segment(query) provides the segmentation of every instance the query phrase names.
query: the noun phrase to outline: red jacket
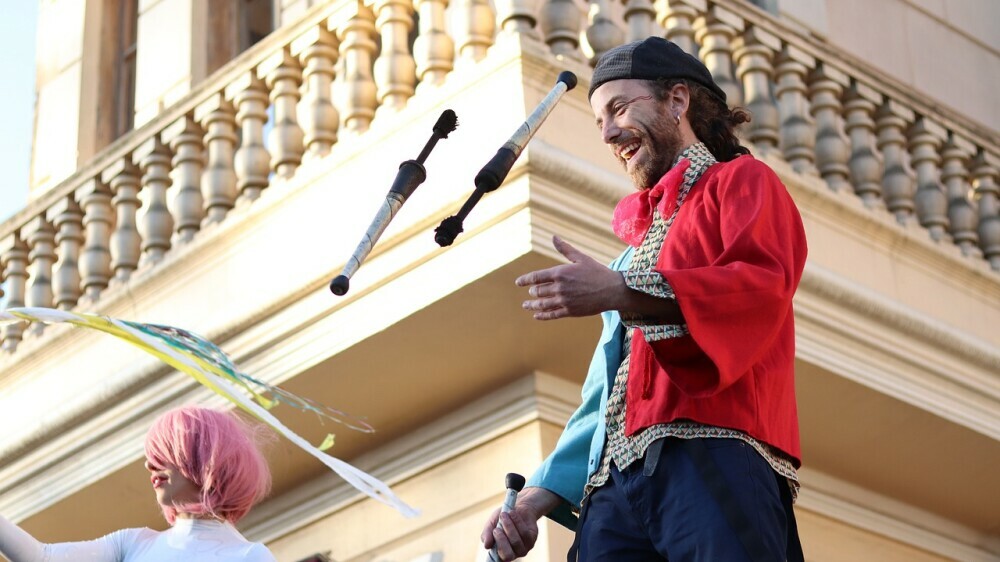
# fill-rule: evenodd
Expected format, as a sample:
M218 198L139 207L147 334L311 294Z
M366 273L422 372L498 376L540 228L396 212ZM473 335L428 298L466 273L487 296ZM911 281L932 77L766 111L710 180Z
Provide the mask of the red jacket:
M710 167L690 191L663 244L655 269L671 284L691 335L649 343L639 334L633 335L627 393L626 434L631 435L651 425L685 419L715 426L737 429L786 453L800 465L800 448L794 386L794 334L792 298L803 272L807 249L801 218L787 190L769 167L748 155ZM667 201L676 201L676 192L663 194Z

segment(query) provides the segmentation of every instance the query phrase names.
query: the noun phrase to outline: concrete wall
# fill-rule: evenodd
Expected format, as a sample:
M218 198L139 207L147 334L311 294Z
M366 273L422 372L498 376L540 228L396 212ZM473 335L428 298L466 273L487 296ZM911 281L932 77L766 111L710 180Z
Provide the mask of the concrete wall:
M233 2L218 2L202 0L141 0L139 6L135 108L135 126L138 127L156 117L162 109L173 104L214 71L238 54L235 20L236 14Z
M84 143L80 137L81 96L83 84L84 23L88 5L95 3L75 0L51 0L40 4L38 24L36 83L37 99L30 181L31 187L29 196L33 196L72 173L77 168L79 146ZM51 37L59 37L60 41L51 41Z
M853 55L883 70L889 75L996 130L1000 129L1000 105L996 93L1000 85L1000 34L995 26L1000 20L1000 3L993 0L780 0L779 9L782 16L796 20L813 32Z
M275 7L276 14L275 19L275 28L279 27L289 22L295 21L299 17L307 10L318 3L319 0L275 0Z

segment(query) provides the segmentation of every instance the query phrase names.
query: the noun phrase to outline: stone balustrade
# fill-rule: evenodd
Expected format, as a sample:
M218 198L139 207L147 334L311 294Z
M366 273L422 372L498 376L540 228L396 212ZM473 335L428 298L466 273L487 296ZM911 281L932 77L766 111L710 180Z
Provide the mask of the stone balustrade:
M252 205L272 181L292 177L302 162L326 156L341 138L364 134L374 118L405 106L424 84L443 84L457 63L476 64L500 37L545 42L553 56L594 61L599 54L623 42L652 34L668 37L702 59L734 103L748 107L755 117L742 134L757 152L784 158L796 173L819 177L834 191L856 196L872 213L890 213L902 228L922 228L934 242L956 246L966 258L1000 271L1000 145L997 134L871 70L866 65L736 0L593 0L591 6L578 0L504 0L493 7L481 0L373 0L369 2L336 2L313 8L297 22L275 32L223 68L159 117L124 137L0 227L0 264L8 306L92 307L108 288L125 283L139 269L157 267L175 246L192 241L204 227L226 220L235 205ZM13 323L2 328L2 349L11 352L24 335L25 327Z

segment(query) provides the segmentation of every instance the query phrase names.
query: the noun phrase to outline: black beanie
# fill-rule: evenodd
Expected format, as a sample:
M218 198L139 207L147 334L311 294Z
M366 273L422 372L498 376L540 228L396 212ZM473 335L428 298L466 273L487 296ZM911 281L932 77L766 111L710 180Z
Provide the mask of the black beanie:
M589 99L597 88L606 82L622 79L639 79L646 80L669 79L687 79L707 88L725 103L727 95L715 82L709 71L700 60L684 51L676 44L661 37L652 36L644 40L623 45L609 50L600 57L594 70L588 97Z

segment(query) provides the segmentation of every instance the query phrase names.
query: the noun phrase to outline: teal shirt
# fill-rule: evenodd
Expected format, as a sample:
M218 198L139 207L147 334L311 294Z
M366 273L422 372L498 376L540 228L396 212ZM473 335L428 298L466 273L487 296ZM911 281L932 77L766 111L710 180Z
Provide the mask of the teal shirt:
M548 515L552 519L574 531L577 519L571 510L582 502L584 488L591 474L599 468L606 437L605 417L608 396L623 355L624 330L618 311L602 312L603 329L582 388L582 403L570 418L553 451L531 477L525 485L544 488L560 496L565 502ZM634 249L630 247L608 266L617 271L627 271Z

